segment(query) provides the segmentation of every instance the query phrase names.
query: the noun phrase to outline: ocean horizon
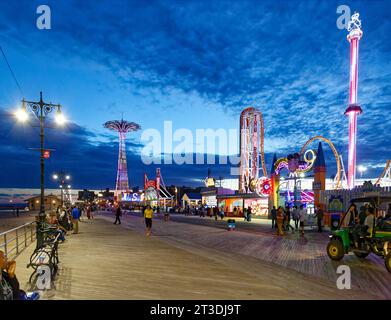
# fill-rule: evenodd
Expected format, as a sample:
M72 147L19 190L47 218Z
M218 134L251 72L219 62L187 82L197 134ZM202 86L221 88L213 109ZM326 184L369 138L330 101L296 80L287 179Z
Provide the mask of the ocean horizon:
M0 188L0 204L3 208L7 205L25 204L25 201L32 197L40 195L40 188ZM49 195L52 194L61 197L61 189L55 189L49 188L45 190L45 195ZM71 195L73 199L78 199L78 191L84 191L81 189L71 189ZM89 191L93 191L97 193L106 189L101 189L97 190L89 189Z

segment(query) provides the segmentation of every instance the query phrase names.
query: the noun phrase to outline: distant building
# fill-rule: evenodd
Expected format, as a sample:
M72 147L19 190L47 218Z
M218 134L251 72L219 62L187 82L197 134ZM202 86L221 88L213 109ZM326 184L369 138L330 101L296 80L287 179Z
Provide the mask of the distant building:
M81 201L86 201L90 202L94 201L97 196L94 191L90 191L85 189L83 191L79 191L78 194L78 200Z
M114 200L114 195L115 193L109 190L111 189L107 188L106 187L105 191L101 190L103 191L98 192L98 196L97 199L100 204L103 204L105 202L113 202Z
M44 205L45 211L53 211L57 209L57 207L61 205L61 199L58 197L52 194L44 196ZM40 196L36 196L25 200L28 204L28 207L30 211L39 211L40 209L40 204L41 198Z

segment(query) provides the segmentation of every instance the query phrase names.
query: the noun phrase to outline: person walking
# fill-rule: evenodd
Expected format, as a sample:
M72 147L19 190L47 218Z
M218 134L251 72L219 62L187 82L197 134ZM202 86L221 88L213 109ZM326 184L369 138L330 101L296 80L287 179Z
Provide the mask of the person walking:
M300 205L299 213L300 227L301 231L301 235L304 236L304 229L305 215L305 211L303 205Z
M322 232L323 231L322 228L324 213L324 212L320 205L319 204L316 212L315 215L317 219L318 232Z
M222 206L219 210L220 212L220 216L221 220L223 220L225 215L224 209Z
M203 204L201 207L200 214L200 216L205 217L206 209Z
M80 213L79 221L81 222L82 221L82 217L84 213L84 207L83 206L79 206L78 209Z
M19 217L19 208L17 208L16 211L16 217Z
M80 212L79 208L75 206L72 210L73 229L73 234L78 234L79 232L79 220L81 215Z
M285 212L285 231L289 231L289 229L291 229L293 233L294 232L294 228L290 225L291 216L291 212L289 206L287 206Z
M252 210L250 206L249 206L247 210L247 221L250 222L251 220Z
M277 227L277 233L276 231L277 236L284 236L283 225L284 218L283 213L283 208L280 206L277 211L276 221Z
M217 221L219 213L219 210L217 206L216 205L213 209L213 213L215 220L216 221Z
M150 205L148 205L144 212L144 215L146 227L146 235L150 237L152 225L153 211Z
M247 218L248 210L247 208L244 208L244 212L243 210L244 214L244 221L248 221L248 216Z
M117 224L117 220L118 221L120 225L121 223L120 216L122 215L122 211L119 205L118 206L115 212L116 219L114 223L115 224Z
M277 211L276 207L274 205L271 211L272 227L272 229L275 229L276 227Z
M295 230L298 230L299 224L299 211L297 207L298 206L294 206L293 210L292 211L292 217L294 221L295 225Z
M169 215L168 208L166 208L166 211L164 213L164 220L163 218L164 222L168 222L169 220Z
M86 210L86 212L88 220L92 219L91 218L91 209L89 205Z

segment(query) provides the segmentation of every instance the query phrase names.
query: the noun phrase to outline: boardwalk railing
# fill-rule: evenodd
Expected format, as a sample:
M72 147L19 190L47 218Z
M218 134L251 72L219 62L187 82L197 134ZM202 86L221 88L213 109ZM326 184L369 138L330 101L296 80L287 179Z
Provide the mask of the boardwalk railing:
M15 258L18 255L29 245L36 239L36 222L30 222L16 228L7 231L0 234L0 250L2 250L9 259Z

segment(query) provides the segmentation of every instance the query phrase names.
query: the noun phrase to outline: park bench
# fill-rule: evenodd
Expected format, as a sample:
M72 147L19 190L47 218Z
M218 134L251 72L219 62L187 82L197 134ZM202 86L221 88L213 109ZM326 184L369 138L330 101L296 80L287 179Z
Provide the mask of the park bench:
M60 234L55 234L51 232L45 232L44 241L43 245L41 247L37 247L31 255L29 265L28 263L27 268L32 267L34 270L29 279L29 283L33 283L32 281L34 276L36 277L38 276L37 271L39 266L45 265L49 267L51 275L51 278L53 281L58 269L59 258L58 260L58 247Z

